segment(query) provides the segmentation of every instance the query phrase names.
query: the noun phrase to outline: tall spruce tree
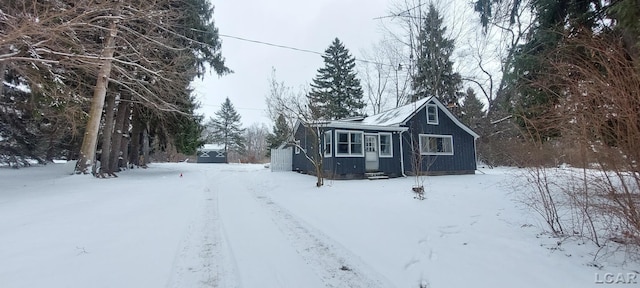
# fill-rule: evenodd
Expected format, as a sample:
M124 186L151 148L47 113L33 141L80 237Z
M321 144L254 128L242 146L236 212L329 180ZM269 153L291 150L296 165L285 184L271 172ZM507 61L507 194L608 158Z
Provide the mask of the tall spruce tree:
M477 96L475 92L472 88L468 88L466 93L465 100L461 108L462 114L461 121L466 125L473 129L478 127L478 125L483 116L483 111L484 105Z
M269 158L271 150L276 148L285 142L286 142L291 133L291 129L287 123L286 119L285 119L284 115L280 114L276 120L275 124L273 128L273 132L268 135L266 140L268 145L267 154Z
M314 118L319 119L329 119L333 120L362 115L362 110L365 106L362 88L359 79L356 78L355 65L355 58L349 52L337 37L322 56L325 64L323 68L318 69L317 74L311 85L311 90L308 96L309 104Z
M244 129L241 128L241 117L237 112L227 96L220 110L215 113L216 118L212 118L207 125L210 135L210 139L206 139L216 144L223 145L225 152L233 151L234 152L242 153L245 149Z
M453 63L450 58L454 50L454 39L449 39L445 37L446 31L446 26L443 26L443 19L434 5L430 4L429 9L418 37L418 53L416 66L417 70L412 79L412 87L415 93L412 98L412 102L424 97L434 96L442 102L446 104L458 102L456 93L461 87L462 82L459 73L453 72Z

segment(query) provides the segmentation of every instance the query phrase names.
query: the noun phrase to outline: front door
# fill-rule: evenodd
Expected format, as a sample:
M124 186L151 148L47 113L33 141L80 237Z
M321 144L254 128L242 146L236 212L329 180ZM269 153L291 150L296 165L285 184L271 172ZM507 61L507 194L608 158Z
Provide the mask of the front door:
M365 168L367 172L373 172L378 171L379 167L378 151L378 139L377 135L365 135Z

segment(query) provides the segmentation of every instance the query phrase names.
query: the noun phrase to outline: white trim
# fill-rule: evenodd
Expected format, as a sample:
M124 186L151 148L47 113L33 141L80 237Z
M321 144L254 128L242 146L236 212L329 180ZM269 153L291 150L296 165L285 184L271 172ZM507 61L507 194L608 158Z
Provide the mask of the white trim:
M419 144L420 154L423 155L454 155L453 136L454 135L447 135L427 134L418 134L419 136ZM423 149L423 137L440 138L448 138L452 140L450 142L451 146L451 152L423 152L422 147Z
M407 131L409 127L391 126L387 126L369 125L361 124L360 122L354 121L332 120L334 121L328 121L311 123L312 127L336 128L344 129L363 130L388 131Z
M399 138L400 157L401 172L403 177L407 177L406 173L405 172L404 160L403 141L403 136L402 134L406 131L401 131L398 138Z
M329 158L332 157L333 146L334 146L333 136L330 130L323 132L323 147L324 153L323 153L325 158ZM327 140L326 142L327 138L326 139L327 134L329 137L329 151L326 150Z
M212 152L210 151L201 151L201 155L198 157L205 158L209 158L210 156L209 157L209 152Z
M379 157L384 158L393 158L393 134L391 133L384 133L380 132L382 133L378 133L378 147ZM386 155L382 154L382 140L381 142L382 137L379 137L383 135L388 136L389 136L389 150L390 154Z
M438 113L439 108L437 104L436 104L432 101L433 102L428 102L426 105L425 113L426 113L427 124L436 125L438 125L439 124ZM430 121L429 116L429 108L432 107L435 109L435 119L434 121Z
M356 130L333 130L335 131L334 136L336 149L335 147L335 157L364 157L364 131ZM351 134L357 134L355 133L359 133L361 137L360 138L361 152L362 153L358 154L351 153ZM339 140L338 133L345 133L348 135L347 140L349 153L339 153Z
M295 154L300 154L301 150L300 145L301 145L301 141L299 140L294 140L295 146L295 150L294 148Z

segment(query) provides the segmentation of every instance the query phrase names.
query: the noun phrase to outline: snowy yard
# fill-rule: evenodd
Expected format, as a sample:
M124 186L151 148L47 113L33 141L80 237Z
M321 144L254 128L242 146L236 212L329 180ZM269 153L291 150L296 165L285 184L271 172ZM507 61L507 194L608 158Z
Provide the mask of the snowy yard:
M640 287L640 265L628 263L625 267L615 261L598 262L603 268L593 268L593 247L570 241L557 245L558 240L542 235L539 220L519 206L510 184L514 182L510 169L482 170L487 174L427 177L425 201L414 200L410 190L414 179L327 181L325 188L314 188L314 177L288 172L273 173L259 165L181 164L153 164L151 168L125 171L116 179L101 180L86 176L69 176L70 165L59 164L17 170L0 168L0 287L280 287L548 287ZM630 284L604 284L606 273L616 276L623 275Z

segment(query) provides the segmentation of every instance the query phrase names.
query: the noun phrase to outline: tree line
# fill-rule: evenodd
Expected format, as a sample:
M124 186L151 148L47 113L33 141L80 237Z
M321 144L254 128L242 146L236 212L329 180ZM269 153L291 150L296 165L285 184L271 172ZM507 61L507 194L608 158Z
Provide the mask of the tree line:
M219 75L230 73L220 52L221 44L213 19L213 9L208 0L120 1L18 1L3 1L0 5L0 77L3 81L0 92L0 161L18 164L32 158L42 163L60 157L78 160L76 173L88 173L99 159L102 169L96 175L113 175L126 162L141 166L149 162L152 138L157 149L171 149L191 155L201 145L202 117L194 114L197 104L189 87L193 79L204 75L205 69L209 68Z

